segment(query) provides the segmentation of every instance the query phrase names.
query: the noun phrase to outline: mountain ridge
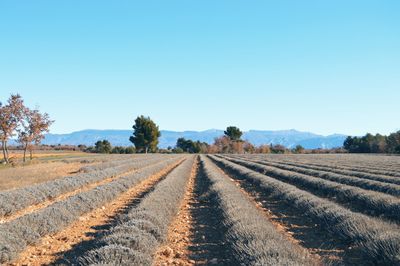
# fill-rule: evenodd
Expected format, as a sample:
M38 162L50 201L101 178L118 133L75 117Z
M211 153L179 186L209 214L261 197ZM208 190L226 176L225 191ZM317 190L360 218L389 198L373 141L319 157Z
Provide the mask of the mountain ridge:
M247 140L255 145L268 144L280 144L290 148L300 145L308 149L323 148L330 148L341 147L347 135L335 134L325 136L308 132L299 131L294 129L288 130L251 130L244 132L242 139ZM42 144L53 145L77 145L81 144L89 146L94 144L96 141L106 139L114 146L129 146L133 144L129 142L129 136L133 134L133 130L108 129L104 130L87 129L64 134L46 134ZM215 138L223 135L225 131L217 129L210 129L202 131L195 131L191 130L183 131L161 130L161 136L159 140L159 148L174 147L178 138L182 137L196 141L206 142L212 144Z

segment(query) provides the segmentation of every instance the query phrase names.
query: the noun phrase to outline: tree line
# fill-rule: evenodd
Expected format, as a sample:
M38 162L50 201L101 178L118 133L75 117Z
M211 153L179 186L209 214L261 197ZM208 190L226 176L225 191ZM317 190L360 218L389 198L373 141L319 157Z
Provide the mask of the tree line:
M369 133L364 136L360 137L354 137L350 136L346 138L343 145L346 150L351 153L385 153L400 154L400 131L390 134L387 136L381 135L379 134L373 135Z
M106 140L97 142L94 148L93 146L87 151L103 153L146 153L150 152L181 153L264 153L283 154L292 153L296 154L309 153L341 153L345 152L356 153L396 153L400 154L400 131L393 133L388 136L367 134L362 137L347 137L343 144L343 148L325 149L316 149L306 150L303 146L299 145L291 149L279 144L273 145L274 144L256 146L247 141L242 139L243 132L237 126L228 126L224 132L224 135L215 139L213 144L181 138L178 139L174 148L170 147L166 150L158 149L158 140L161 135L159 128L151 118L142 115L136 118L133 128L133 135L128 139L136 146L127 148L119 147L111 147L111 144Z
M83 151L96 153L111 154L131 154L136 153L136 151L135 147L131 146L130 147L116 146L113 147L109 141L107 140L100 140L95 143L94 147L88 147Z
M135 145L135 152L142 153L154 152L177 153L268 153L281 154L292 153L296 154L309 153L341 153L345 152L356 153L396 153L400 154L400 131L393 133L388 136L367 134L362 137L347 137L342 148L326 149L317 149L307 150L300 145L290 149L280 144L272 145L273 144L256 146L247 141L242 139L243 133L237 126L228 126L224 132L224 135L215 139L213 144L181 138L178 139L174 148L170 147L166 150L158 149L158 140L161 135L159 128L151 118L142 115L136 118L133 128L133 135L128 139ZM107 153L119 153L126 153L122 147L117 147L113 150L110 145L106 148ZM104 149L98 148L97 142L93 152L104 152Z
M49 128L54 121L50 119L49 115L46 113L41 113L37 108L31 109L24 105L24 101L19 94L12 94L5 104L0 101L0 138L3 155L3 160L6 164L10 163L9 150L7 144L10 139L16 135L17 135L17 142L21 144L24 152L23 157L23 161L26 162L26 154L28 150L30 153L30 158L32 161L32 154L35 145L39 145L44 136L45 133L49 132Z
M224 135L218 138L217 137L212 145L205 142L198 141L182 138L178 138L174 148L170 147L166 149L158 149L158 140L161 135L159 128L154 121L152 121L150 117L145 117L144 115L137 117L133 126L133 135L128 139L135 145L136 152L141 153L155 152L168 153L282 153L304 153L305 149L300 145L299 145L292 149L288 149L282 145L261 145L257 147L246 140L242 139L243 132L238 127L230 126L224 131Z

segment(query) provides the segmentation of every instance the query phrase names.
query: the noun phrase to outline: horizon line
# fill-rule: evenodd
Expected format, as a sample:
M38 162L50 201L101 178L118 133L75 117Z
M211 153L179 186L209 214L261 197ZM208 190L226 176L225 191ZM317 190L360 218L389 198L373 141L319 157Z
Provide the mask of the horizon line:
M330 136L335 135L350 136L347 134L339 133L323 134L317 133L310 131L306 131L300 130L293 128L289 129L256 129L242 130L243 134L244 133L252 131L268 131L272 132L287 131L294 131L304 133L308 133L323 136ZM65 134L70 134L78 132L87 131L132 131L133 133L133 129L102 129L89 128L85 129L73 130L69 132L58 133L60 132L50 132L46 134L62 135ZM209 129L199 130L178 130L164 129L160 129L160 131L181 132L201 132L217 130L220 131L224 131L224 129L210 128ZM349 135L352 136L359 136L357 135Z

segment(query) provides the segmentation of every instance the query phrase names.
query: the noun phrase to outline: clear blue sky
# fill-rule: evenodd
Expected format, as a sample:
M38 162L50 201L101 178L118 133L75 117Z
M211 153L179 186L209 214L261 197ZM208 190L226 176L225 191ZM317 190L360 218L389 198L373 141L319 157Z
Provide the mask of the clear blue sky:
M387 133L400 129L400 1L369 0L301 1L224 1L220 0L184 1L163 0L157 1L34 1L0 0L0 98L3 102L11 92L19 92L30 106L37 105L57 122L51 127L54 134L90 128L99 129L130 129L137 114L150 115L163 129L178 130L201 130L236 125L243 129L299 129L323 134L342 133L346 134Z

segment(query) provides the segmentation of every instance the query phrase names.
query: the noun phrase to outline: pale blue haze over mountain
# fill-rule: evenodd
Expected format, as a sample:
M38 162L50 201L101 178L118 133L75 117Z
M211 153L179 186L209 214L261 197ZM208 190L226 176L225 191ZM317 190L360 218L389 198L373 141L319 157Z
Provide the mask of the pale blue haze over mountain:
M294 130L269 131L250 130L252 131L244 132L243 139L247 140L256 145L267 144L281 144L291 148L297 145L301 145L307 148L328 148L341 147L346 136L340 135L323 136L307 132L302 132ZM133 131L131 130L82 130L84 131L75 132L68 134L48 134L42 143L51 145L66 144L78 145L81 144L92 146L96 141L106 139L110 141L115 146L129 146L133 144L128 140ZM181 137L193 140L198 140L211 144L216 137L220 137L224 134L223 130L212 129L204 131L187 131L179 132L162 130L159 145L160 148L175 147L177 139Z

